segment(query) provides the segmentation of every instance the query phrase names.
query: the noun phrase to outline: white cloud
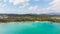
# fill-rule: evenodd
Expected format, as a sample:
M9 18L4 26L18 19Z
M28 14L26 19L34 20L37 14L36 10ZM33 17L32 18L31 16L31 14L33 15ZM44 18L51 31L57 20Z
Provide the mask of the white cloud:
M58 12L60 12L60 0L55 0L49 4L53 6L49 7L51 11L52 10Z
M31 6L30 5L29 10L36 11L38 8L38 6Z
M9 0L9 1L8 0L4 0L3 2L7 2L7 1L11 3L15 4L13 5L14 7L11 8L6 8L6 5L8 5L5 3L4 5L3 3L0 3L0 13L15 13L16 14L17 13L17 14L24 13L25 12L26 13L26 12L28 13L27 11L29 10L26 10L26 8L25 7L27 7L30 4L28 2L29 0ZM21 2L22 6L19 6L19 9L18 8L13 8L17 6L17 4L20 4ZM15 6L16 5L16 6Z
M51 5L47 8L45 8L41 9L37 7L39 6L32 6L28 8L34 12L34 13L38 13L43 14L41 13L45 14L54 13L60 13L60 0L54 0L48 4Z
M10 8L12 9L4 7L7 5L5 4L1 4L0 2L0 14L2 10L2 13L29 13L30 10L32 13L37 13L37 14L41 13L39 14L46 13L52 13L56 12L60 13L60 0L54 0L48 4L50 5L52 5L47 8L45 8L41 9L40 6L37 5L33 6L30 5L30 7L28 7L29 5L29 1L31 0L9 0L8 2L13 3L15 5L13 6L20 4L21 4L23 5L18 7L20 8L17 10L13 7L14 8ZM4 0L4 2L7 2L7 1L8 0ZM40 1L38 0L33 0L36 1Z
M9 2L12 2L15 6L17 4L29 2L29 0L9 0Z
M40 9L36 4L35 6L31 6L28 8L31 12L32 10L32 13L37 13L37 15L40 10Z
M41 9L36 6L31 6L29 9L35 12L44 13L60 13L60 0L54 0L48 4L51 5L47 8L45 8Z
M52 13L57 13L55 14L60 13L60 0L54 0L48 4L52 5L47 8L45 8L41 10L43 14L44 13L49 13L47 14Z
M0 2L0 13L16 13L18 11L14 8L10 8L12 9L4 7L7 5L5 4L1 4Z

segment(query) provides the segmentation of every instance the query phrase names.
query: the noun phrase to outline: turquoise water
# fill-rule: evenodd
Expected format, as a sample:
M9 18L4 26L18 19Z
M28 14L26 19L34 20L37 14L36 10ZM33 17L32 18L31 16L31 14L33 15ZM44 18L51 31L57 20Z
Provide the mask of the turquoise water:
M16 22L18 23L10 24L0 24L0 34L60 34L60 24L59 23L47 22Z

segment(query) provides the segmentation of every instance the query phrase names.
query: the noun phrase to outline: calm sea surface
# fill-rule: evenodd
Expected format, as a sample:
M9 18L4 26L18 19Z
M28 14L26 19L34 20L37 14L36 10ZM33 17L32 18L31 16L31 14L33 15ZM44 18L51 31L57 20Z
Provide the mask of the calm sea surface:
M0 34L60 34L60 24L59 23L47 22L16 22L18 23L10 24L0 24Z

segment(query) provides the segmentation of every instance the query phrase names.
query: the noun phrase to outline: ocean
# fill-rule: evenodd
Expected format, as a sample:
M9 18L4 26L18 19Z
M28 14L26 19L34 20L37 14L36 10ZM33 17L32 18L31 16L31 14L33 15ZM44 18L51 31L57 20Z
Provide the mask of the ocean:
M60 34L60 23L48 22L41 22L43 21L39 22L37 21L35 22L17 22L12 24L11 22L11 24L7 23L3 24L0 24L0 34Z

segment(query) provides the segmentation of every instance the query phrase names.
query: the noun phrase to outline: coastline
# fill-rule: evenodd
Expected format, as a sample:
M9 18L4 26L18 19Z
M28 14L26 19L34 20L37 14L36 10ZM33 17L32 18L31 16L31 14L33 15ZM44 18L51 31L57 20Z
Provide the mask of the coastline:
M19 21L21 22L19 23L29 22L45 22L48 23L46 22L51 22L53 21ZM19 22L0 22L0 24L14 24ZM56 23L58 22L53 22L55 23Z

